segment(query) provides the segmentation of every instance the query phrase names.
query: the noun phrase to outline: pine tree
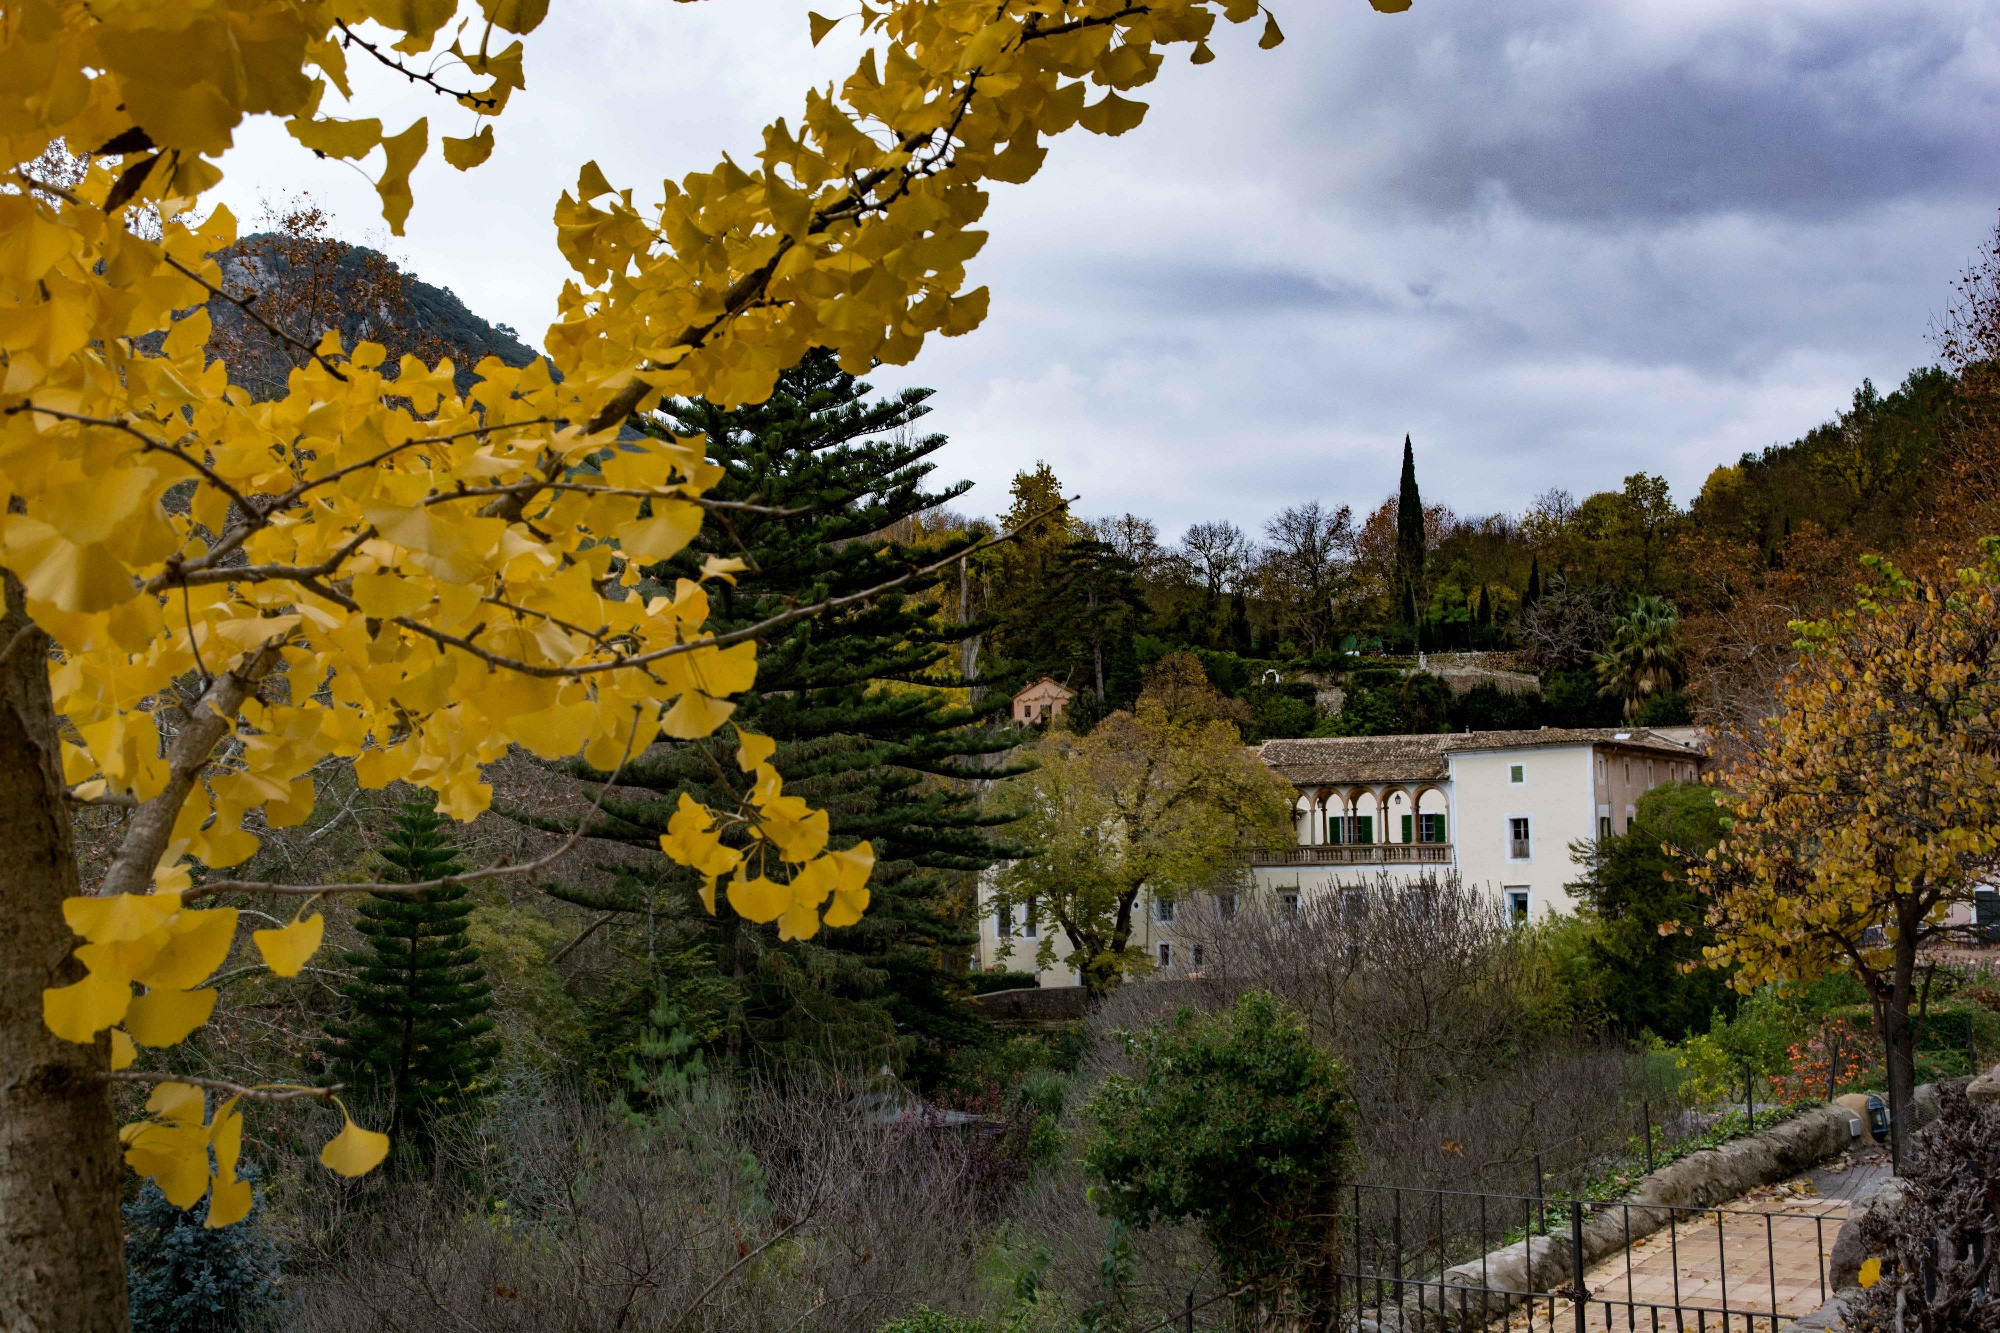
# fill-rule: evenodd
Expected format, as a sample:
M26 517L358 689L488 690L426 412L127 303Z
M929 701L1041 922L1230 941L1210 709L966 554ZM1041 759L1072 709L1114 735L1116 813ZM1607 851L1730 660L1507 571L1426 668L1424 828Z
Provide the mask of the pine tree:
M1418 628L1425 601L1423 593L1426 546L1423 504L1416 477L1411 439L1406 435L1403 454L1397 512L1396 581L1399 613L1404 622L1414 629Z
M362 900L354 926L368 944L343 956L356 978L343 988L351 1010L346 1021L329 1025L327 1049L334 1074L343 1081L393 1100L392 1141L406 1144L412 1132L461 1107L490 1068L498 1047L490 1017L491 989L466 931L472 908L463 886L408 895L372 894ZM464 871L441 817L424 802L412 802L401 808L385 846L379 849L387 883L419 883Z
M855 927L824 930L810 941L778 941L774 927L743 921L720 899L713 918L697 903L694 878L658 855L658 842L683 790L721 805L717 774L735 772L730 732L703 741L660 745L624 768L619 785L646 789L646 796L608 799L592 835L646 849L657 858L645 874L624 873L609 891L556 885L559 897L624 918L623 944L639 963L600 1020L636 1032L657 1000L658 980L643 975L666 951L702 945L725 983L724 1012L711 1015L727 1057L770 1064L808 1058L900 1063L920 1080L934 1076L945 1052L981 1033L959 981L976 936L969 908L972 875L1010 854L971 784L1017 771L998 761L1016 740L1000 723L1009 691L970 705L961 687L959 642L993 626L943 612L939 594L958 588L956 569L862 606L788 626L763 640L755 688L739 698L736 722L775 739L787 789L829 811L833 847L868 839L878 855L867 914ZM924 485L945 437L911 429L928 411L925 388L870 402L871 391L819 351L785 374L765 404L733 409L686 402L646 429L706 434L710 459L725 471L710 497L809 512L784 517L743 511L703 531L693 548L647 576L662 585L696 573L707 555L735 555L752 565L736 587L710 583L718 632L755 622L786 606L856 591L970 545L971 538L928 535L928 514L965 491L969 482L934 491Z

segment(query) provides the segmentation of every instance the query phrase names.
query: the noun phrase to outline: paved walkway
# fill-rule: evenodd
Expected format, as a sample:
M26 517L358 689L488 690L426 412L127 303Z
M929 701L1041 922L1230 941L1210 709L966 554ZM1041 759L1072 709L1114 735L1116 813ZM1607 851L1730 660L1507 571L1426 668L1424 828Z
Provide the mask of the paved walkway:
M1725 1328L1757 1333L1818 1308L1827 1296L1822 1278L1839 1228L1858 1199L1864 1198L1889 1171L1878 1149L1838 1157L1812 1172L1774 1186L1762 1187L1701 1215L1682 1213L1675 1223L1588 1270L1585 1283L1592 1296L1584 1327L1594 1330L1724 1330L1725 1322L1719 1314L1697 1315L1686 1306L1730 1311ZM1576 1329L1575 1314L1570 1302L1558 1301L1533 1311L1517 1310L1505 1326L1512 1330ZM1672 1308L1651 1309L1679 1305L1685 1311L1677 1322Z

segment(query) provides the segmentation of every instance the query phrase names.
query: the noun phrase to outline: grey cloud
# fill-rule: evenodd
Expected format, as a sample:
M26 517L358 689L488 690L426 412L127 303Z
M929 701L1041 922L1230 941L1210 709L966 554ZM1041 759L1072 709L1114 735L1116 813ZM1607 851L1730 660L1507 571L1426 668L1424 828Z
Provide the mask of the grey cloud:
M1733 210L1806 219L1836 216L1892 200L1989 190L2000 173L2000 139L1992 131L2000 101L1994 78L1995 11L1984 4L1744 7L1739 15L1678 39L1633 40L1638 6L1598 0L1567 0L1558 4L1491 6L1459 11L1426 41L1398 43L1388 30L1370 34L1363 61L1343 62L1337 97L1322 100L1315 123L1330 131L1350 121L1358 105L1377 109L1374 124L1397 151L1378 166L1380 183L1420 213L1475 213L1504 198L1534 216L1591 224L1651 222Z

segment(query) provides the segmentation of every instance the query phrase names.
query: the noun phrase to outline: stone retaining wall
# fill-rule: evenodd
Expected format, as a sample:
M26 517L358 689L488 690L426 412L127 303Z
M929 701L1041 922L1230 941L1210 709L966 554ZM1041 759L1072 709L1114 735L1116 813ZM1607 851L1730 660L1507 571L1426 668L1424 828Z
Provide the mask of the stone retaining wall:
M1805 1112L1771 1128L1689 1156L1649 1174L1623 1202L1633 1205L1590 1215L1582 1227L1585 1268L1666 1226L1673 1207L1707 1208L1740 1196L1752 1188L1792 1177L1851 1146L1861 1129L1855 1116L1840 1107L1823 1106ZM1490 1252L1484 1258L1450 1268L1441 1276L1444 1288L1484 1286L1497 1292L1553 1292L1573 1281L1570 1236L1534 1236ZM1434 1287L1405 1298L1399 1322L1403 1328L1418 1329L1440 1325L1439 1292ZM1456 1308L1445 1292L1445 1310Z

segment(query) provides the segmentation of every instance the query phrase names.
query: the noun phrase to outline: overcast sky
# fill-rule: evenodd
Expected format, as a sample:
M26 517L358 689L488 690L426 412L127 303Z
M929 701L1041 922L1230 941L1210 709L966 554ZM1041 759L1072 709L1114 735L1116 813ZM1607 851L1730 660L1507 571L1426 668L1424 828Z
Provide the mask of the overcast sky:
M872 381L935 387L933 426L952 437L940 474L978 482L964 508L999 511L1012 473L1047 459L1087 513L1142 512L1173 536L1188 522L1226 517L1254 531L1273 510L1309 497L1366 510L1393 488L1403 433L1414 436L1424 493L1465 513L1517 510L1550 485L1588 494L1641 469L1664 474L1685 502L1715 464L1794 436L1837 412L1864 375L1886 387L1932 357L1927 328L2000 209L2000 0L1419 0L1409 13L1382 17L1360 0L1271 0L1288 40L1274 52L1255 49L1256 24L1225 32L1206 68L1170 56L1143 126L1115 140L1074 132L1054 139L1044 172L1025 186L999 186L973 279L994 292L986 325ZM660 179L753 153L766 120L796 113L807 85L845 77L859 48L836 36L812 50L803 5L768 0L561 0L528 43L528 88L500 119L495 157L469 176L427 161L406 238L384 236L371 187L349 167L309 160L270 123L240 135L223 194L252 223L260 200L307 187L332 208L346 237L383 244L417 274L538 344L566 270L553 246L552 203L587 157L650 202ZM432 115L432 135L465 133L466 112L385 88L385 121Z

